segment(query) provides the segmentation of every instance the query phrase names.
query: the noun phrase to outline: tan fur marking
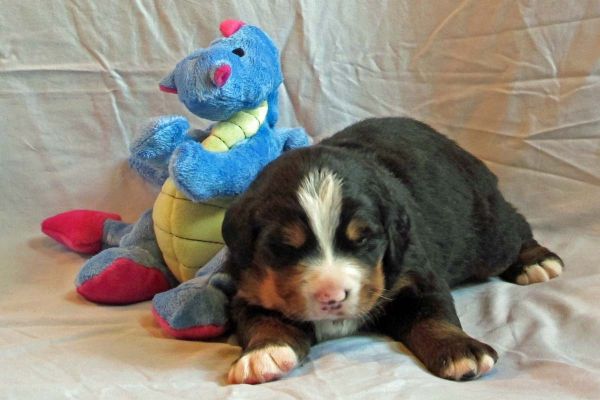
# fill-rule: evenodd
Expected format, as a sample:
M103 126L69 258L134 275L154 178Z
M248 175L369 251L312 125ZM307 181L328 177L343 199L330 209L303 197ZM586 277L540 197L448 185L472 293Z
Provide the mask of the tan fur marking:
M315 306L311 301L310 293L306 293L306 287L315 277L319 277L318 270L307 269L306 265L289 266L281 270L275 270L271 267L255 264L255 268L249 270L241 280L237 295L252 304L279 311L291 319L310 319L315 317ZM374 268L356 265L354 270L357 274L358 284L354 293L354 300L345 305L346 318L367 317L380 309L380 305L389 299L385 292L385 279L381 260Z
M443 338L447 338L453 336L468 336L463 330L456 326L448 322L441 320L431 319L429 320L424 320L418 324L418 329L420 333L426 331L428 335L432 338L438 339Z
M386 293L386 297L393 297L395 296L404 289L411 286L415 283L413 278L411 276L405 275L401 275L396 281L395 283L390 290Z
M238 288L237 295L238 296L246 301L251 304L260 305L260 285L265 275L264 271L260 270L256 271L252 269L244 272Z
M384 286L385 284L384 279L383 266L381 260L375 267L370 275L364 280L359 296L359 313L367 313L372 310L379 300L383 298Z
M237 295L252 304L279 311L291 318L304 315L306 305L305 300L301 294L299 289L303 278L302 269L298 267L286 269L285 273L280 273L274 270L270 267L262 267L259 274L248 274L241 279Z
M493 367L497 354L491 347L470 337L461 329L447 321L436 319L428 319L417 323L413 326L404 342L407 346L431 372L445 379L460 380L474 378L486 373Z
M433 368L433 372L440 375L442 366L436 365L436 360L440 359L440 347L443 347L451 343L470 338L460 328L448 322L437 319L428 319L416 323L410 330L404 342L411 350L430 370Z
M258 289L259 291L259 297L263 306L267 308L272 309L279 307L286 302L280 297L278 290L278 285L276 280L275 273L271 268L266 269L266 274L265 278L261 281Z
M299 248L305 244L306 240L306 233L304 229L297 223L292 224L288 225L283 228L283 237L284 243L288 244L296 248Z
M347 226L345 233L346 233L346 237L350 240L355 242L361 239L364 231L367 226L365 222L357 218L353 218Z
M299 336L296 333L296 328L291 327L274 318L262 318L259 323L252 326L252 335L247 345L247 347L252 349L261 348L267 345L280 342L281 341L287 343L293 347L297 346L295 337Z

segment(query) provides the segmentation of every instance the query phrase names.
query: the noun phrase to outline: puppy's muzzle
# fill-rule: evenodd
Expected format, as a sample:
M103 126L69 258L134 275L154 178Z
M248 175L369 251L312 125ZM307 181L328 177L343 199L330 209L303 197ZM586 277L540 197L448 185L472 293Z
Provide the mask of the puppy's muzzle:
M350 290L340 285L333 282L324 282L318 286L318 288L313 295L314 300L318 303L320 310L325 312L332 311L339 311L343 306L344 301L349 297Z

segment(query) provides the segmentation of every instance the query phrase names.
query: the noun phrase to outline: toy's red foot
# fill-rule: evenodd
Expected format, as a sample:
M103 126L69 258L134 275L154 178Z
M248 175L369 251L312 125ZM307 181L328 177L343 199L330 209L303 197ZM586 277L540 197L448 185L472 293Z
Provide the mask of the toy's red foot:
M151 299L155 294L163 292L171 288L171 285L163 272L158 269L148 267L127 258L116 258L100 271L95 271L110 255L105 257L104 253L109 253L111 249L93 258L98 258L97 262L88 263L80 273L76 282L78 293L88 300L98 303L118 305L135 303ZM86 276L93 273L91 277Z
M42 222L41 231L73 251L92 254L100 251L102 247L102 239L104 222L109 219L121 221L121 217L116 214L90 210L71 210L46 219Z
M177 339L186 340L208 340L216 338L222 335L226 332L227 328L225 325L218 325L214 324L194 326L183 328L177 328L171 325L167 320L162 317L157 309L154 306L152 310L155 319L163 330L164 331L171 336Z

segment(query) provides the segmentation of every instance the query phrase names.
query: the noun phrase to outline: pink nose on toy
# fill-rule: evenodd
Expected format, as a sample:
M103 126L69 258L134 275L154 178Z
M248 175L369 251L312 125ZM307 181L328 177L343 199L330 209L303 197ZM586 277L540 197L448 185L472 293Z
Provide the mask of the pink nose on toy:
M222 87L227 81L231 75L231 66L227 64L222 64L224 65L219 66L214 72L212 79L213 83L218 87Z

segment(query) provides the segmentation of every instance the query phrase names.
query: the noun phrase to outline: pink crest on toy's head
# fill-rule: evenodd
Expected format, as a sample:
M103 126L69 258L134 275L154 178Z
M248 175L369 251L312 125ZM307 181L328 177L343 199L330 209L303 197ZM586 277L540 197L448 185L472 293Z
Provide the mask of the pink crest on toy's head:
M224 37L229 37L238 31L245 24L243 21L237 20L226 20L221 23L219 27L220 31Z

